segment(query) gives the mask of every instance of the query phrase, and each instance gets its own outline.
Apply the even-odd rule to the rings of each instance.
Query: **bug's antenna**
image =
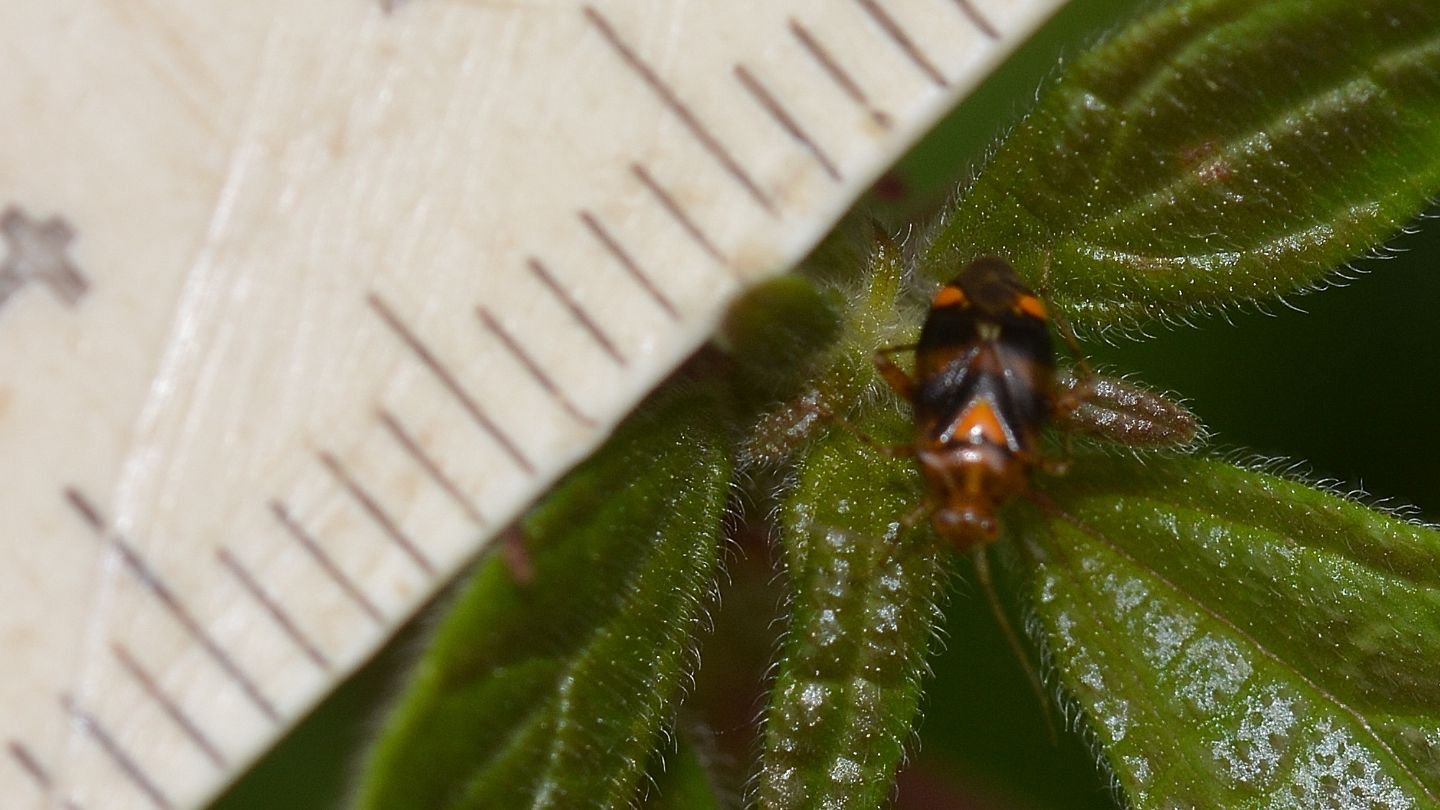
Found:
[[[1012,625],[995,589],[990,570],[986,545],[982,544],[976,547],[972,555],[977,580],[985,594],[989,606],[1015,658],[1025,672],[1033,692],[1041,707],[1047,731],[1052,745],[1058,745],[1059,737],[1053,710],[1042,681]]]

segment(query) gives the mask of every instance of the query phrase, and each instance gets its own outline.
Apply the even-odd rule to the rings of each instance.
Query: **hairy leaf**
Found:
[[[1198,458],[1133,459],[1087,454],[1077,459],[1072,473],[1046,487],[1057,506],[1016,525],[1020,552],[1031,562],[1029,588],[1042,637],[1067,692],[1076,698],[1123,790],[1135,808],[1432,808],[1440,802],[1440,534],[1285,478]]]
[[[842,302],[836,290],[822,287],[800,275],[785,275],[763,282],[748,290],[730,307],[715,340],[735,361],[735,389],[765,403],[796,396],[795,388],[814,373],[826,350],[838,337],[842,324]]]
[[[1425,0],[1181,0],[1149,15],[1077,60],[991,160],[920,262],[926,275],[943,282],[978,254],[1005,256],[1082,329],[1128,328],[1155,319],[1183,319],[1193,311],[1279,296],[1320,282],[1339,266],[1391,236],[1440,191],[1440,3]]]
[[[720,810],[724,806],[701,754],[681,735],[677,750],[652,762],[651,775],[653,784],[643,805],[646,810]]]
[[[837,315],[838,333],[812,365],[819,370],[782,404],[762,414],[753,425],[742,451],[741,467],[748,470],[780,466],[823,426],[834,424],[833,417],[844,417],[874,389],[879,381],[872,359],[878,349],[908,341],[920,316],[901,299],[906,266],[899,246],[881,237],[863,260],[849,255],[865,269],[863,282],[853,279],[854,268],[847,274],[823,262],[814,262],[806,269],[819,277],[831,277],[820,289],[843,292],[844,308]],[[750,357],[741,359],[740,366],[777,363],[752,345]],[[828,291],[816,294],[816,300],[834,300]]]
[[[917,710],[926,656],[939,614],[936,605],[942,588],[944,555],[930,549],[927,529],[902,529],[902,518],[916,506],[915,475],[909,464],[886,458],[838,428],[806,449],[782,515],[781,537],[791,592],[791,616],[766,717],[765,740],[758,783],[760,806],[767,808],[875,808],[887,797]]]
[[[495,558],[482,565],[448,613],[368,766],[359,806],[376,810],[460,810],[464,808],[614,808],[634,802],[649,757],[670,715],[717,562],[720,527],[730,478],[724,438],[712,397],[693,390],[666,397],[626,425],[602,450],[570,475],[522,523],[534,577],[521,583]]]
[[[1077,400],[1076,408],[1062,410],[1054,416],[1056,427],[1065,432],[1113,442],[1137,449],[1155,449],[1192,447],[1205,440],[1207,434],[1195,415],[1182,404],[1126,379],[1091,374],[1082,381],[1071,371],[1067,370],[1057,375],[1061,388]]]

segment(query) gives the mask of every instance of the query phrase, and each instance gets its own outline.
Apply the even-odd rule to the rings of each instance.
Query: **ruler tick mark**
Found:
[[[538,363],[483,305],[477,307],[476,312],[483,325],[517,360],[529,373],[539,386],[547,392],[553,400],[559,404],[563,410],[579,423],[587,427],[595,427],[597,424],[594,419],[582,413],[574,403],[562,392],[556,383]]]
[[[568,310],[577,322],[608,355],[620,366],[627,366],[627,361],[610,338],[559,282],[543,263],[531,256],[527,261],[528,268]]]
[[[993,40],[1000,40],[1000,34],[985,16],[980,13],[971,0],[954,0],[964,16],[985,36]]]
[[[728,260],[680,206],[677,200],[656,181],[642,165],[636,163],[631,165],[632,172],[642,184],[650,191],[657,201],[700,247],[717,262],[728,267]]]
[[[174,806],[157,785],[132,757],[123,749],[119,743],[95,716],[81,708],[73,697],[67,694],[61,696],[62,707],[86,732],[99,746],[116,767],[149,799],[154,806],[163,810],[173,810]]]
[[[377,607],[338,566],[312,536],[296,521],[282,502],[275,500],[270,503],[271,512],[286,531],[316,562],[319,566],[355,604],[381,628],[386,627],[386,620],[383,613]]]
[[[897,21],[882,8],[877,0],[855,0],[871,18],[900,49],[906,56],[932,83],[941,88],[947,88],[949,83],[908,34],[901,28]]]
[[[102,541],[107,544],[119,554],[127,569],[161,604],[202,648],[216,665],[220,667],[265,717],[277,725],[284,720],[276,707],[263,695],[254,681],[204,628],[175,593],[156,573],[133,546],[117,533],[106,534],[106,523],[96,506],[74,487],[65,489],[65,498]]]
[[[45,796],[53,801],[56,797],[57,789],[52,776],[28,748],[18,741],[11,739],[7,745],[7,749],[12,757],[23,771],[35,782]],[[80,806],[72,800],[64,799],[62,803],[63,810],[81,810]]]
[[[440,362],[438,358],[398,316],[394,311],[378,294],[372,292],[366,297],[370,306],[396,335],[456,398],[476,423],[499,444],[503,451],[526,473],[532,476],[536,473],[535,467],[510,438],[460,385],[458,379]]]
[[[439,487],[449,495],[472,522],[479,526],[485,526],[488,522],[471,499],[466,496],[457,485],[440,467],[437,461],[427,454],[416,437],[406,430],[394,415],[387,410],[381,409],[378,413],[378,418],[387,431],[401,447],[431,478]]]
[[[889,115],[873,106],[867,96],[856,82],[804,25],[792,17],[789,21],[789,30],[803,48],[842,91],[850,99],[868,112],[874,122],[882,128],[888,130],[893,128],[893,121]]]
[[[762,209],[773,216],[778,215],[773,202],[696,115],[641,57],[622,39],[609,21],[605,19],[595,7],[587,4],[583,8],[584,14],[629,67],[659,96],[663,104],[675,114],[698,141],[741,186]]]
[[[392,542],[416,564],[423,572],[432,577],[438,575],[438,571],[420,549],[400,528],[369,491],[358,482],[336,456],[326,451],[320,451],[318,457],[322,464],[381,529]]]
[[[111,649],[122,668],[126,670],[152,700],[154,700],[183,733],[217,769],[224,770],[228,767],[227,761],[216,745],[207,737],[199,727],[162,689],[158,682],[129,651],[122,643],[113,642]]]
[[[231,573],[245,590],[250,594],[281,630],[321,671],[330,672],[333,668],[332,664],[313,642],[303,633],[295,622],[274,598],[267,593],[256,578],[227,548],[222,547],[217,550],[217,557],[221,565]]]
[[[588,230],[665,312],[671,320],[678,323],[681,319],[678,310],[670,299],[658,288],[650,277],[643,271],[629,254],[591,211],[581,209],[579,217]]]
[[[14,740],[10,740],[6,746],[12,757],[23,770],[28,773],[47,796],[53,792],[55,786],[52,778],[47,769],[43,767],[24,745]]]
[[[764,85],[741,63],[734,66],[734,74],[740,83],[780,126],[784,130],[812,155],[826,173],[834,180],[839,181],[843,179],[838,169],[832,160]]]
[[[87,525],[95,532],[103,534],[105,528],[103,520],[94,505],[74,488],[68,488],[65,492],[66,499],[77,511]]]

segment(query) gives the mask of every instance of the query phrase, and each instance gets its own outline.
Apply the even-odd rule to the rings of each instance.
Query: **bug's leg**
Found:
[[[1052,309],[1048,316],[1067,347],[1075,362],[1074,380],[1069,382],[1062,387],[1057,385],[1053,408],[1056,415],[1067,415],[1077,410],[1093,396],[1095,376],[1081,348],[1074,332],[1062,315]],[[1065,455],[1068,459],[1072,454],[1071,434],[1066,431],[1062,437]]]
[[[1051,745],[1058,744],[1058,732],[1051,702],[1045,690],[1043,682],[1013,626],[995,589],[990,570],[986,543],[981,543],[974,548],[972,555],[977,581],[985,595],[991,611],[1012,653],[1026,675],[1036,699],[1040,703]]]
[[[1078,386],[1086,384],[1093,377],[1093,373],[1083,352],[1074,331],[1063,316],[1051,305],[1047,310],[1047,314],[1075,361],[1077,370]],[[1036,292],[1044,301],[1051,301],[1049,281],[1052,264],[1050,255],[1046,253],[1039,286]]]
[[[919,504],[902,518],[900,522],[903,529],[907,531],[911,530],[929,515],[935,508],[926,500]]]
[[[875,451],[893,458],[901,458],[912,457],[915,452],[914,447],[910,445],[891,445],[881,442],[857,427],[847,419],[831,410],[829,406],[822,401],[816,400],[805,405],[818,417],[839,426],[847,431],[858,440]]]
[[[1052,400],[1051,417],[1054,422],[1061,425],[1070,420],[1073,415],[1096,396],[1096,378],[1090,376],[1089,368],[1081,368],[1079,372],[1085,376],[1072,379],[1056,380],[1053,385],[1055,392]],[[1039,458],[1038,467],[1048,474],[1064,474],[1074,453],[1073,442],[1074,430],[1062,428],[1059,432],[1062,454],[1060,459]]]
[[[1075,332],[1066,319],[1051,308],[1050,318],[1075,361],[1078,379],[1077,386],[1086,386],[1094,375],[1082,350]]]
[[[912,457],[915,451],[912,445],[890,445],[880,442],[822,404],[815,404],[817,414],[847,430],[860,441],[876,451],[894,458]],[[897,346],[878,350],[874,356],[874,362],[880,374],[890,387],[903,397],[909,399],[914,386],[913,381],[899,366],[888,359],[890,354],[907,351],[913,351],[914,346]]]
[[[1047,454],[1042,451],[1034,451],[1016,454],[1019,460],[1029,468],[1034,469],[1047,476],[1063,476],[1069,472],[1070,462],[1070,448],[1068,440],[1068,434],[1061,434],[1062,447],[1062,454],[1058,457]],[[1026,494],[1033,490],[1027,489]]]
[[[914,351],[917,346],[913,344],[882,348],[873,354],[873,362],[884,381],[899,395],[906,400],[912,400],[915,386],[913,378],[891,360],[890,356],[894,354]]]
[[[1053,399],[1052,415],[1057,418],[1066,416],[1080,408],[1092,396],[1094,375],[1080,346],[1077,337],[1065,318],[1052,307],[1048,307],[1047,315],[1064,342],[1075,363],[1075,379],[1062,385],[1057,382]],[[1040,468],[1048,474],[1064,474],[1073,455],[1073,440],[1069,430],[1061,433],[1063,459],[1041,459]],[[1044,261],[1038,293],[1045,300],[1050,300],[1049,277],[1052,264],[1048,253]]]
[[[1071,327],[1062,315],[1048,307],[1048,317],[1066,345],[1075,362],[1075,378],[1062,383],[1058,381],[1054,385],[1052,417],[1059,419],[1066,417],[1080,408],[1094,393],[1094,375]],[[1042,471],[1052,474],[1063,474],[1069,466],[1069,460],[1073,455],[1073,440],[1070,431],[1063,431],[1061,435],[1063,459],[1041,459],[1039,465]],[[1044,262],[1038,294],[1045,300],[1049,300],[1049,276],[1052,265],[1051,258],[1047,253]]]

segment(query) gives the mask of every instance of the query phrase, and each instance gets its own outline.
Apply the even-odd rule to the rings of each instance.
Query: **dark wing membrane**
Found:
[[[973,342],[967,346],[934,350],[928,357],[917,353],[917,365],[927,366],[918,377],[913,407],[917,429],[931,441],[937,440],[976,396],[976,383],[988,375],[977,367],[983,344]]]
[[[999,321],[996,340],[979,339],[978,320],[968,311],[958,311],[942,320],[937,310],[925,325],[917,351],[917,389],[913,405],[918,429],[930,441],[946,441],[948,432],[971,404],[981,398],[990,400],[1014,450],[1028,450],[1050,411],[1051,381],[1054,371],[1053,349],[1045,322],[1037,318],[1008,314]],[[968,341],[953,340],[968,329],[972,336]]]
[[[932,308],[923,325],[915,352],[915,373],[916,387],[913,405],[916,424],[921,434],[932,440],[937,438],[971,398],[974,376],[972,367],[981,348],[974,312],[968,304]]]
[[[1053,406],[1052,391],[1053,367],[1038,364],[1028,352],[1017,351],[1014,347],[1002,344],[997,349],[1006,372],[995,381],[1000,391],[996,397],[997,409],[1005,424],[1008,432],[1015,437],[1014,450],[1030,450],[1042,426],[1049,420]]]
[[[1050,416],[1055,360],[1053,343],[1045,321],[1024,315],[1011,315],[1005,319],[996,349],[1000,364],[1004,369],[1003,382],[1006,392],[1007,409],[1002,415],[1014,425],[1016,432],[1034,435]]]
[[[936,353],[949,354],[946,350],[956,350],[975,345],[979,339],[974,311],[967,304],[931,309],[924,322],[916,348],[917,374],[922,376],[927,372],[926,363],[927,356],[938,357]]]

